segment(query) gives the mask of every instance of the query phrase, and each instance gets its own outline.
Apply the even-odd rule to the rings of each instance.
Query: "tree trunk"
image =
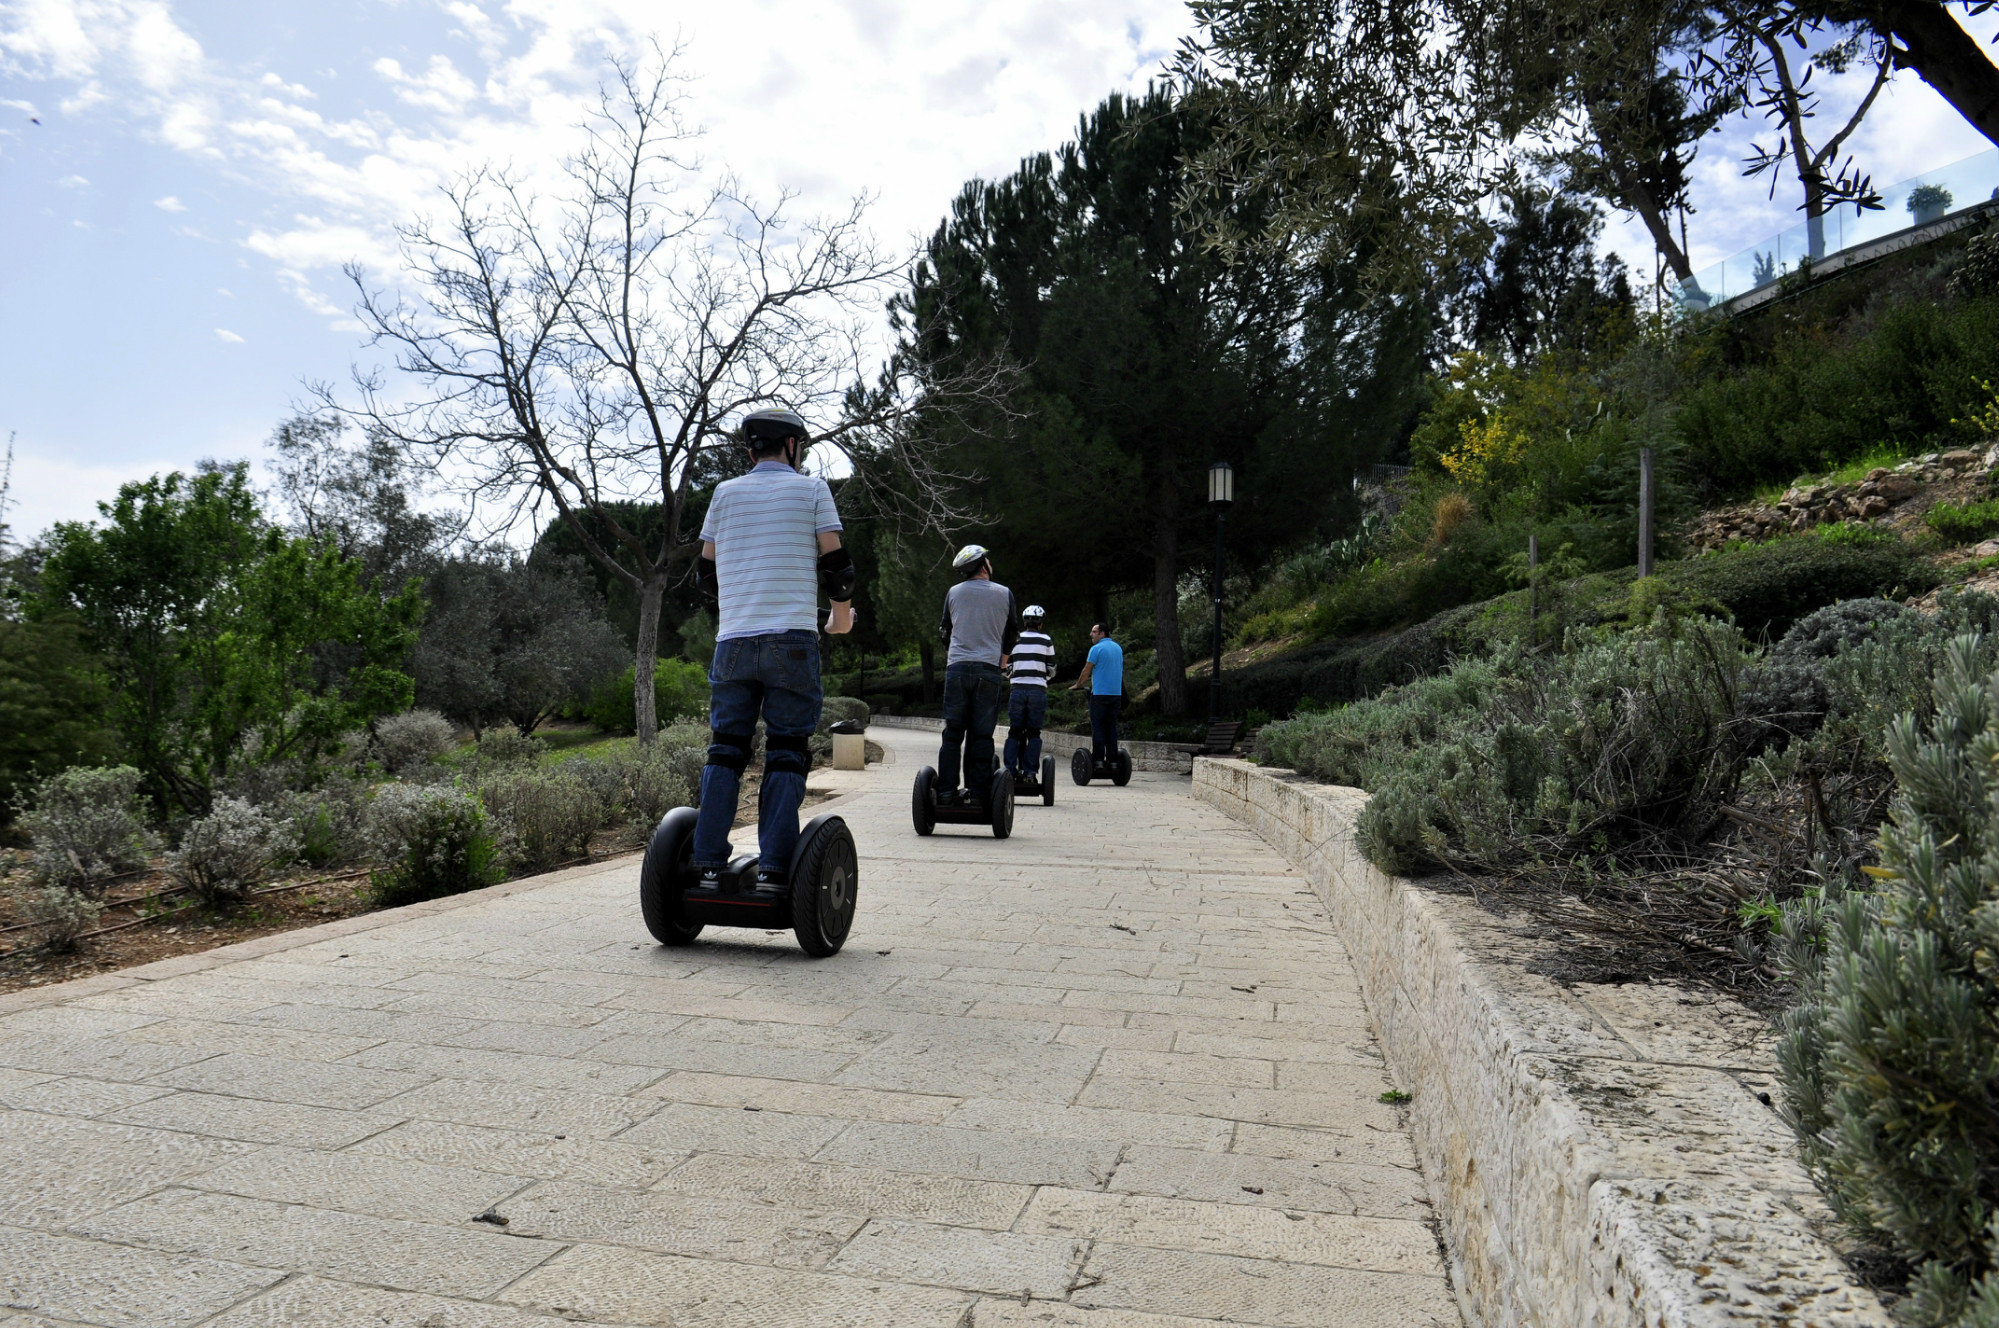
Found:
[[[1162,713],[1172,717],[1183,716],[1187,710],[1186,664],[1178,625],[1178,584],[1177,527],[1169,510],[1160,513],[1155,539],[1154,603],[1155,647]]]
[[[1896,68],[1911,68],[1987,139],[1999,145],[1999,67],[1995,67],[1975,38],[1964,30],[1940,0],[1878,0],[1863,7],[1877,33],[1890,39]]]
[[[935,643],[925,641],[919,644],[919,651],[921,671],[921,700],[926,706],[935,700],[936,693],[934,667]]]
[[[1691,283],[1693,274],[1688,257],[1673,235],[1669,219],[1628,159],[1614,131],[1605,124],[1594,99],[1586,99],[1587,109],[1605,166],[1609,169],[1622,197],[1619,204],[1637,213],[1643,221],[1657,248],[1683,287]]]
[[[659,728],[656,709],[655,674],[658,632],[665,581],[661,579],[648,579],[638,590],[639,615],[635,649],[634,701],[635,705],[635,732],[639,745],[650,745],[655,739]]]

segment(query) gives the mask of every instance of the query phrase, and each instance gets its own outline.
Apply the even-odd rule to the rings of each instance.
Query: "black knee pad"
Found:
[[[746,766],[754,743],[754,734],[727,733],[717,730],[711,730],[711,744],[707,754],[706,764],[730,770],[740,774]]]
[[[767,773],[789,772],[804,775],[809,771],[810,764],[808,737],[766,734],[765,767]]]

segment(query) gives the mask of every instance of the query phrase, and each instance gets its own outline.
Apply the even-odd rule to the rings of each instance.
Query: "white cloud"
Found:
[[[449,57],[441,54],[432,56],[425,72],[419,76],[405,73],[398,61],[388,58],[377,60],[373,66],[374,71],[396,88],[397,94],[406,104],[448,115],[458,115],[479,93],[479,87],[459,71]]]
[[[88,179],[78,174],[72,174],[57,181],[58,187],[69,189],[83,188],[89,185]]]
[[[171,213],[178,213],[187,211],[187,207],[175,196],[169,195],[153,201],[155,207]]]
[[[610,56],[640,60],[653,42],[685,41],[692,116],[709,128],[700,152],[766,200],[785,188],[800,192],[793,216],[837,210],[862,191],[878,194],[872,225],[889,238],[928,233],[967,177],[1001,172],[1072,133],[1076,117],[1113,89],[1144,83],[1190,22],[1181,0],[1029,0],[1010,8],[950,0],[919,10],[888,0],[859,0],[843,9],[802,0],[766,0],[693,12],[683,33],[662,30],[655,0],[431,0],[451,23],[448,51],[391,43],[398,55],[373,62],[377,84],[342,88],[354,101],[336,115],[304,104],[326,100],[268,70],[225,67],[183,29],[169,0],[16,0],[19,11],[0,11],[0,66],[31,78],[66,82],[79,109],[104,99],[140,112],[163,143],[254,182],[297,220],[249,226],[242,242],[274,261],[284,283],[314,308],[309,277],[353,258],[386,270],[395,264],[394,227],[436,206],[438,187],[478,163],[506,164],[541,191],[562,187],[558,165],[581,144],[579,129]],[[314,81],[330,89],[340,52],[310,51]]]
[[[242,344],[245,338],[224,328],[214,328],[214,333],[218,338],[226,343],[235,344]]]

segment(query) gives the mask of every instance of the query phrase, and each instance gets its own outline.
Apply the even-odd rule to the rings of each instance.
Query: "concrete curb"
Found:
[[[1126,741],[1121,744],[1132,755],[1134,771],[1188,774],[1192,772],[1192,756],[1168,743]],[[1044,729],[1042,737],[1044,754],[1053,755],[1061,768],[1057,773],[1066,777],[1068,761],[1075,750],[1090,748],[1090,739],[1086,736]],[[874,714],[868,722],[872,725],[941,732],[943,720],[927,717]],[[1003,724],[995,728],[996,741],[1003,741],[1008,727]]]
[[[369,911],[310,926],[276,932],[217,947],[86,977],[28,987],[0,994],[0,1016],[148,982],[218,968],[336,938],[390,926],[410,918],[445,913],[485,903],[514,894],[563,886],[583,877],[635,868],[643,853],[636,851],[410,905]]]
[[[1350,950],[1392,1070],[1411,1097],[1409,1125],[1440,1215],[1454,1278],[1485,1328],[1568,1325],[1608,1328],[1687,1328],[1754,1323],[1806,1328],[1886,1328],[1895,1321],[1820,1236],[1830,1216],[1798,1162],[1790,1133],[1767,1104],[1774,1089],[1767,1022],[1732,1001],[1664,985],[1560,987],[1528,967],[1560,942],[1522,936],[1468,898],[1422,889],[1378,871],[1356,850],[1351,831],[1366,794],[1231,760],[1201,758],[1194,771],[1194,794],[1255,830],[1300,868],[1323,899]]]

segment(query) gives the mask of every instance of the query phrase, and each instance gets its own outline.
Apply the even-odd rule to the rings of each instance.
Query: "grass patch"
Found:
[[[602,759],[633,750],[637,745],[637,738],[631,735],[617,736],[590,729],[576,740],[561,746],[551,742],[551,750],[544,760],[544,764],[557,765],[577,759]]]
[[[1944,503],[1933,506],[1925,515],[1925,525],[1952,544],[1968,544],[1999,534],[1999,499],[1964,505]]]
[[[1816,485],[1840,485],[1862,481],[1873,469],[1892,468],[1914,455],[1893,443],[1882,443],[1856,459],[1823,473],[1800,476],[1790,481],[1765,485],[1755,492],[1754,500],[1765,505],[1774,505],[1792,488],[1806,488]]]

